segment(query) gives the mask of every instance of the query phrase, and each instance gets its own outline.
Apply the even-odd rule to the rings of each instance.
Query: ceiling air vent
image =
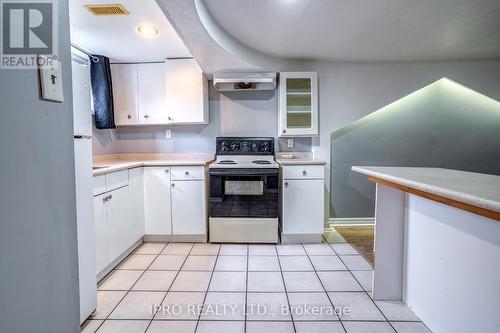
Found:
[[[84,5],[89,11],[91,13],[96,16],[105,16],[124,15],[128,15],[129,13],[125,8],[125,7],[120,4],[92,4],[88,5]]]

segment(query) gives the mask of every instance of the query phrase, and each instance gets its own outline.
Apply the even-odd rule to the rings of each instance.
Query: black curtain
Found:
[[[114,115],[113,101],[112,82],[109,58],[101,55],[92,55],[90,62],[92,95],[94,107],[95,119],[95,124],[97,129],[104,129],[115,128]]]

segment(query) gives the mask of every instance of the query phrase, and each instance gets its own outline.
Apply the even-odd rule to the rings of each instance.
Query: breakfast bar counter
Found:
[[[373,300],[405,302],[433,332],[497,332],[500,328],[500,250],[500,176],[436,168],[383,167],[353,166],[352,171],[366,175],[376,184],[375,221],[375,264],[373,278]]]

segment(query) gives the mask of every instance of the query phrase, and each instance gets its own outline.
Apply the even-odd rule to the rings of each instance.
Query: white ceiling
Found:
[[[115,0],[111,1],[79,0],[69,0],[71,42],[94,53],[104,55],[115,61],[129,62],[150,61],[161,61],[168,57],[190,57],[190,53],[172,26],[154,0]],[[106,16],[100,17],[91,15],[83,5],[88,4],[98,4],[101,3],[118,3],[123,5],[131,14],[123,16]],[[149,39],[141,37],[135,30],[140,24],[151,24],[160,29],[159,37]]]
[[[271,0],[259,1],[237,0],[204,0],[213,19],[229,34],[244,44],[254,49],[274,56],[291,59],[350,61],[407,61],[491,58],[500,56],[500,0],[348,0]]]

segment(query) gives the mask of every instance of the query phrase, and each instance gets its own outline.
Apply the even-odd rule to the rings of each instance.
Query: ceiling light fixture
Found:
[[[136,29],[138,33],[144,37],[148,38],[152,38],[158,36],[159,34],[159,29],[155,27],[148,25],[141,25],[136,28]]]

